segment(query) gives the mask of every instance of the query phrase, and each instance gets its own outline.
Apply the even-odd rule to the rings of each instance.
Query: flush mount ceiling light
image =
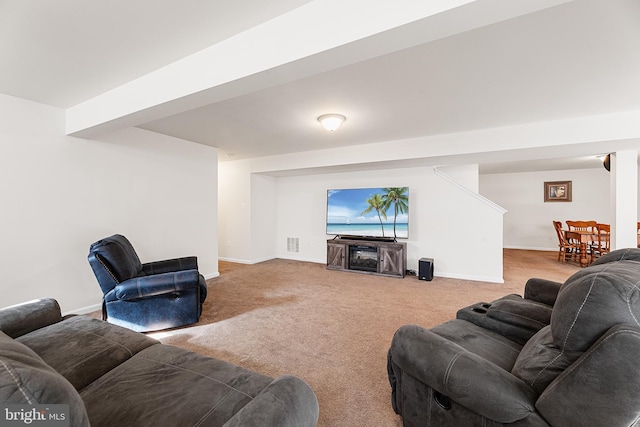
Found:
[[[338,114],[326,114],[318,117],[318,120],[326,130],[333,132],[333,131],[337,130],[346,119],[346,117],[342,115]]]

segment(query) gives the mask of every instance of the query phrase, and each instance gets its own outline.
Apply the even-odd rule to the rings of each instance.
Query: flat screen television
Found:
[[[395,239],[399,238],[408,239],[409,211],[409,187],[385,187],[377,188],[331,189],[327,190],[326,234],[344,237],[363,237]]]

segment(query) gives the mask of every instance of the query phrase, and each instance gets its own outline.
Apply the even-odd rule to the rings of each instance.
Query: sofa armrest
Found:
[[[285,374],[271,382],[266,388],[229,420],[222,427],[260,427],[267,426],[290,427],[316,427],[319,414],[319,408],[316,396],[309,386],[299,378]]]
[[[142,269],[145,274],[151,275],[188,270],[198,270],[197,257],[193,256],[184,257],[166,260],[156,261],[142,264]]]
[[[152,276],[143,276],[125,281],[117,285],[114,289],[115,297],[120,300],[131,300],[183,291],[199,287],[199,274],[197,270],[186,270],[172,273],[157,274]]]
[[[500,321],[524,328],[537,331],[550,323],[552,307],[536,301],[527,299],[503,298],[493,302],[487,310],[487,316]]]
[[[458,310],[455,318],[465,320],[508,338],[513,341],[523,345],[539,330],[550,323],[552,307],[530,299],[524,299],[518,295],[512,294],[505,296],[490,303],[480,302]]]
[[[502,423],[511,423],[524,418],[535,411],[534,405],[537,397],[535,391],[521,380],[493,363],[430,331],[415,325],[404,325],[397,331],[392,341],[391,352],[392,361],[406,373],[410,375],[472,411],[490,419]]]
[[[637,356],[640,352],[640,328],[623,325],[619,325],[611,328],[577,360],[560,374],[541,394],[536,405],[539,412],[551,425],[566,426],[609,426],[618,425],[631,426],[638,422],[638,392],[640,388],[640,371],[637,367]]]
[[[62,320],[61,311],[59,304],[55,299],[49,298],[43,298],[0,309],[0,328],[4,333],[13,338],[24,335],[33,331],[58,322]]]
[[[532,278],[527,281],[525,287],[524,298],[546,304],[550,306],[554,305],[560,288],[563,283],[544,279],[536,278]]]

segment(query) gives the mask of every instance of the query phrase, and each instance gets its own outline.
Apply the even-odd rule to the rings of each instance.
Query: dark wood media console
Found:
[[[397,277],[404,277],[406,270],[406,243],[400,243],[389,240],[341,238],[327,240],[327,269],[349,271],[370,274],[374,274]]]

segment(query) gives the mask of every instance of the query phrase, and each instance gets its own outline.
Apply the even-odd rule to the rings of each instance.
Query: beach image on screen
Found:
[[[397,238],[408,238],[409,192],[408,187],[382,187],[380,188],[337,189],[327,190],[327,234],[353,236]]]

